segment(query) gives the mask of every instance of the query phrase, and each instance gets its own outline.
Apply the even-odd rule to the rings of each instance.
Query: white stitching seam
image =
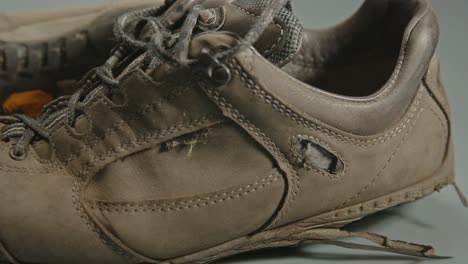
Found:
[[[418,113],[414,121],[406,132],[398,145],[384,165],[377,174],[373,177],[369,183],[365,185],[362,189],[353,195],[343,203],[339,206],[332,209],[331,211],[333,211],[344,206],[350,202],[354,199],[358,197],[368,189],[372,186],[388,167],[400,149],[406,141],[409,134],[419,118],[420,115],[424,112],[425,108],[421,108]]]
[[[361,140],[342,135],[313,123],[307,120],[293,111],[293,110],[280,102],[265,90],[252,81],[239,64],[233,60],[229,65],[238,75],[240,78],[252,92],[255,95],[262,99],[268,104],[281,113],[298,124],[299,125],[309,129],[316,130],[345,143],[351,144],[358,147],[365,147],[380,144],[385,142],[397,135],[403,130],[404,130],[411,121],[422,98],[423,92],[422,94],[423,89],[420,90],[417,96],[416,102],[411,108],[405,120],[398,126],[383,135],[373,139],[367,140]]]
[[[149,212],[160,212],[164,213],[174,211],[178,211],[204,207],[221,203],[242,198],[250,194],[258,191],[277,181],[282,175],[276,170],[267,177],[252,184],[247,185],[235,190],[209,196],[202,198],[183,201],[168,202],[159,204],[155,201],[137,203],[131,202],[126,203],[124,202],[114,202],[100,201],[90,202],[90,208],[96,210],[104,211],[112,213]]]
[[[293,204],[300,189],[300,183],[299,185],[300,178],[296,171],[289,162],[281,151],[272,140],[268,137],[258,128],[247,120],[244,116],[222,97],[220,95],[219,91],[214,90],[210,89],[205,89],[209,97],[222,109],[228,112],[235,120],[243,125],[261,141],[266,149],[278,160],[284,164],[285,168],[281,168],[286,174],[291,176],[290,180],[292,185],[291,189],[292,193],[288,193],[289,197],[284,203],[279,213],[270,225],[270,227],[280,222],[282,219],[291,208]]]

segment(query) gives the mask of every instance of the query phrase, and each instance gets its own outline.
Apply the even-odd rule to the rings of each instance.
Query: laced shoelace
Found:
[[[164,63],[177,67],[189,67],[199,62],[198,59],[189,59],[189,45],[199,17],[207,7],[199,4],[192,8],[186,17],[178,33],[176,33],[165,25],[160,17],[167,6],[156,8],[151,8],[130,12],[121,16],[114,26],[114,34],[119,43],[119,47],[112,54],[105,64],[88,72],[78,84],[78,89],[73,95],[57,99],[45,108],[44,112],[37,120],[21,114],[17,114],[7,119],[4,118],[0,120],[7,124],[2,131],[1,140],[6,141],[17,139],[10,153],[12,157],[19,160],[24,159],[31,143],[38,139],[49,140],[50,136],[50,129],[61,120],[65,120],[68,125],[73,126],[78,115],[85,110],[87,101],[95,94],[104,91],[111,94],[119,84],[119,79],[113,74],[114,66],[132,51],[141,50],[144,56],[142,63],[148,70]],[[287,4],[290,0],[277,0],[265,8],[261,15],[245,37],[239,41],[239,44],[229,49],[212,54],[212,61],[225,62],[241,51],[253,45],[282,8]],[[143,23],[153,31],[149,38],[141,38],[133,32],[129,32],[128,26]],[[220,5],[232,2],[232,0],[218,0]],[[210,1],[198,1],[202,3]]]

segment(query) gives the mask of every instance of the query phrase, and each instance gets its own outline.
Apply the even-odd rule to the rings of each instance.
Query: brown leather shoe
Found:
[[[40,110],[48,98],[72,93],[74,89],[73,85],[88,69],[103,63],[108,56],[110,49],[115,45],[112,34],[112,25],[119,15],[131,9],[140,9],[146,6],[160,5],[164,0],[132,0],[75,8],[23,13],[0,13],[0,103],[5,113],[23,112],[28,114],[37,113],[36,109]],[[38,97],[42,100],[26,100],[30,95],[34,98]],[[43,97],[40,93],[47,93],[49,97]]]
[[[438,63],[434,53],[438,37],[437,21],[427,0],[368,0],[348,22],[327,30],[304,32],[285,0],[241,0],[218,7],[223,1],[178,0],[170,7],[126,14],[118,20],[116,34],[121,43],[106,64],[87,75],[81,83],[81,87],[72,97],[56,100],[36,121],[24,116],[10,117],[2,135],[4,142],[0,147],[0,229],[1,251],[6,261],[12,263],[206,263],[235,254],[256,249],[294,245],[309,241],[353,248],[379,250],[422,257],[435,257],[432,247],[391,240],[378,234],[348,232],[340,227],[372,213],[420,198],[454,182],[452,142],[447,99],[439,79]],[[378,245],[373,247],[336,241],[346,237],[362,237]],[[206,9],[193,5],[202,1]]]

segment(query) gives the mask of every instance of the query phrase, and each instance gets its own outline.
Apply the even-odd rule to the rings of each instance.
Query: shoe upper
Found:
[[[431,177],[443,164],[450,161],[450,133],[448,104],[438,77],[438,63],[434,53],[438,38],[437,21],[427,1],[423,0],[399,1],[366,1],[361,9],[349,20],[330,30],[301,30],[289,6],[282,8],[255,45],[241,50],[235,56],[204,74],[204,67],[175,67],[166,62],[145,69],[141,53],[125,53],[123,61],[134,60],[118,77],[118,85],[110,92],[104,87],[113,83],[109,79],[98,85],[94,75],[86,83],[86,93],[58,100],[38,119],[47,133],[34,122],[18,117],[22,122],[9,120],[2,137],[9,139],[0,145],[0,209],[0,249],[10,261],[49,263],[149,263],[181,257],[263,230],[271,229],[386,195]],[[205,30],[190,38],[190,58],[206,58],[207,50],[220,52],[238,45],[269,1],[242,1],[203,12]],[[80,100],[79,114],[62,108],[74,100]],[[15,148],[26,140],[32,142],[26,153],[18,153]],[[142,38],[155,33],[143,25],[140,29]]]

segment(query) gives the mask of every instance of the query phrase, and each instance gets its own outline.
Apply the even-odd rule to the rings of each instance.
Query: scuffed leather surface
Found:
[[[276,171],[270,171],[264,178],[229,189],[222,189],[214,193],[171,200],[151,200],[147,201],[135,200],[131,202],[89,202],[87,206],[91,215],[104,226],[109,236],[114,236],[131,249],[147,257],[154,259],[168,259],[185,255],[223,243],[233,239],[247,235],[254,231],[259,229],[269,220],[279,203],[284,186],[281,174]]]
[[[127,251],[146,258],[161,259],[178,256],[202,249],[245,235],[258,229],[267,222],[274,213],[283,194],[284,184],[281,176],[269,177],[273,168],[272,162],[245,133],[229,124],[214,125],[223,121],[217,109],[193,84],[186,71],[177,71],[158,83],[152,82],[144,72],[136,71],[123,78],[120,93],[124,101],[117,105],[105,97],[101,97],[92,102],[85,116],[77,122],[74,128],[65,126],[58,129],[54,134],[55,153],[67,168],[77,177],[86,179],[77,192],[89,215],[106,234],[118,243],[124,244]],[[108,210],[99,203],[134,204],[136,209],[147,204],[169,204],[179,200],[193,200],[208,199],[210,206],[199,206],[193,210],[179,210],[169,214],[148,210],[135,212],[131,209],[117,213],[112,208]],[[207,129],[208,141],[195,146],[190,158],[185,151],[171,150],[167,152],[161,150],[161,143],[181,135],[197,131]],[[226,220],[213,223],[206,218],[220,219],[227,216],[236,227],[225,231],[226,236],[216,237],[220,230],[225,228]],[[165,237],[165,243],[156,245],[149,243],[156,237]],[[222,198],[199,198],[226,196],[233,189],[244,190]],[[235,207],[239,212],[233,215],[228,215]],[[88,133],[76,133],[77,129]],[[226,151],[226,155],[218,155],[222,151]],[[198,240],[200,236],[204,237],[203,241]],[[227,169],[234,165],[236,169]]]
[[[75,179],[70,175],[56,162],[42,163],[34,155],[30,155],[28,159],[22,162],[14,161],[8,156],[12,144],[0,143],[0,196],[0,207],[3,211],[0,215],[0,237],[4,245],[19,261],[29,263],[81,263],[85,262],[97,264],[106,263],[125,263],[123,259],[118,256],[103,243],[82,219],[76,210],[77,201],[72,192]]]
[[[374,97],[364,98],[349,98],[324,92],[297,81],[266,61],[254,50],[243,51],[229,66],[234,76],[228,85],[219,90],[206,90],[212,100],[223,109],[223,113],[247,130],[277,161],[289,180],[288,194],[280,212],[272,227],[278,226],[305,218],[309,213],[318,214],[334,208],[339,208],[373,198],[384,193],[389,193],[418,182],[432,175],[445,159],[449,137],[448,122],[434,102],[422,80],[434,53],[434,48],[437,42],[437,27],[434,23],[432,11],[427,6],[418,9],[406,32],[407,39],[403,40],[403,63],[397,73],[391,76],[391,85],[384,86]],[[298,136],[309,137],[312,142],[319,144],[337,155],[345,164],[344,171],[337,176],[318,170],[307,171],[291,167],[295,159],[290,140]],[[311,206],[311,201],[321,201],[316,203],[305,214],[304,207]],[[419,163],[416,169],[413,164],[415,160]]]
[[[207,139],[194,145],[190,154],[190,146],[182,146],[166,151],[163,146],[142,151],[106,166],[93,180],[88,189],[88,199],[107,201],[137,201],[175,199],[182,197],[189,197],[224,189],[233,188],[240,185],[248,185],[269,175],[274,165],[270,159],[257,147],[255,142],[244,132],[231,123],[224,123],[213,127],[205,132]],[[233,164],[239,164],[239,168],[226,170]],[[192,183],[195,179],[197,184]]]
[[[0,150],[0,193],[4,199],[0,201],[0,239],[21,262],[64,263],[74,259],[79,263],[122,263],[121,254],[129,263],[144,263],[184,256],[238,238],[383,196],[431,177],[449,155],[450,125],[444,111],[444,96],[436,91],[441,88],[431,74],[437,67],[433,59],[437,33],[434,16],[423,0],[413,0],[409,6],[417,9],[406,33],[404,58],[393,80],[376,95],[368,98],[350,98],[325,92],[297,80],[270,64],[253,48],[243,51],[227,64],[233,76],[228,84],[216,89],[198,84],[190,71],[169,69],[167,75],[136,70],[123,76],[116,95],[111,97],[97,96],[89,104],[86,110],[73,126],[59,124],[52,130],[50,142],[31,149],[27,161],[11,161],[8,153],[12,143],[2,143]],[[335,154],[344,164],[343,170],[334,175],[316,168],[307,169],[298,164],[294,145],[298,137],[305,138]],[[193,39],[191,54],[195,57],[203,47],[228,47],[238,42],[237,37],[227,33],[205,33]],[[166,150],[161,147],[167,142],[203,132],[208,134],[207,140],[194,145],[191,155],[187,156],[188,147]]]
[[[442,164],[448,140],[448,127],[441,112],[433,102],[424,86],[419,85],[419,91],[405,115],[399,122],[390,126],[383,132],[369,137],[353,136],[331,127],[315,123],[289,107],[292,103],[288,101],[275,99],[266,86],[260,86],[234,63],[230,65],[237,74],[233,79],[232,86],[225,87],[220,94],[245,118],[271,139],[292,164],[295,157],[291,145],[292,139],[298,135],[307,136],[314,142],[337,154],[346,166],[340,175],[333,175],[317,170],[298,170],[297,185],[291,184],[290,192],[294,193],[294,204],[282,224],[305,218],[309,213],[318,214],[335,207],[339,208],[349,204],[370,199],[380,194],[398,190],[403,185],[408,186],[430,176]],[[254,54],[248,52],[239,56],[240,60],[247,58],[250,63]],[[400,178],[394,176],[408,173],[408,176]],[[419,163],[417,169],[413,166],[415,159]],[[305,213],[303,209],[306,205],[311,208]],[[249,63],[246,67],[259,69]],[[321,201],[314,204],[310,201]],[[426,159],[419,159],[422,155]]]

